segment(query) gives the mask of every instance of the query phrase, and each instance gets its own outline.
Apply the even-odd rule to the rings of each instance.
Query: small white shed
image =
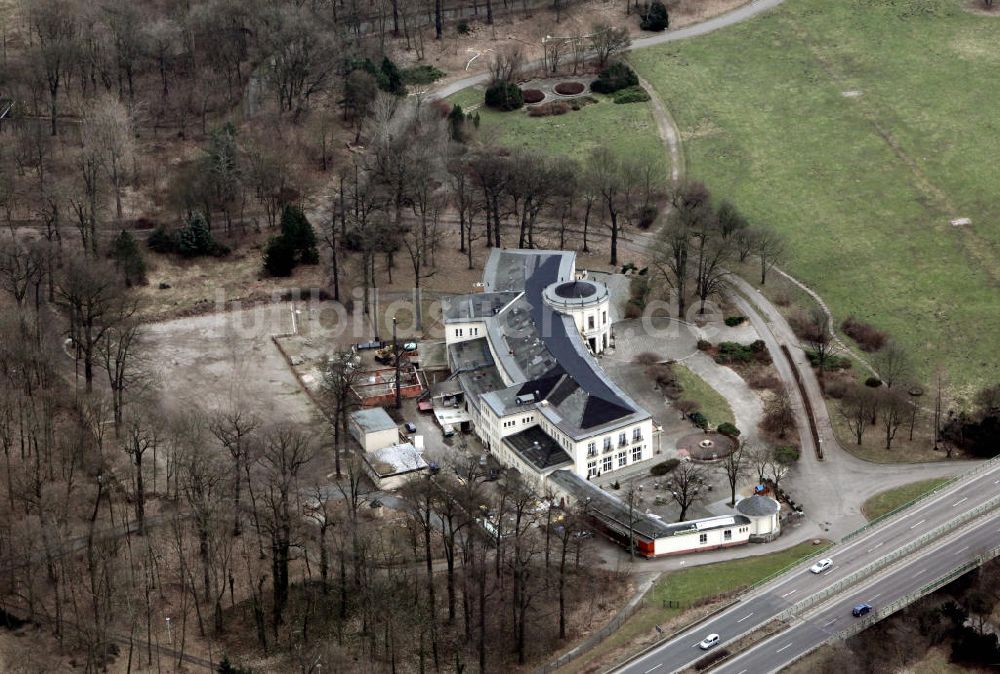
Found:
[[[349,418],[349,429],[351,434],[366,452],[370,452],[397,444],[400,440],[398,426],[384,409],[379,407],[362,409],[352,412]]]
[[[755,494],[738,502],[735,507],[736,511],[750,519],[750,542],[768,542],[775,539],[780,533],[780,504],[776,500],[759,494]]]

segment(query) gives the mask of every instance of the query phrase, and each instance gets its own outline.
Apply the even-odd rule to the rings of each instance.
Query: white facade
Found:
[[[696,528],[692,532],[657,538],[653,542],[655,557],[711,550],[748,543],[751,535],[751,524],[735,522],[732,516],[706,518],[692,521]]]

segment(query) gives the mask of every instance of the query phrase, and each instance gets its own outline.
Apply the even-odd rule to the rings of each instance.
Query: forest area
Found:
[[[315,270],[329,298],[339,298],[342,284],[375,289],[397,270],[418,286],[433,274],[446,246],[472,267],[474,246],[533,244],[543,236],[567,239],[571,212],[593,211],[594,244],[619,234],[621,225],[604,222],[597,188],[584,194],[581,167],[507,152],[475,137],[475,120],[405,92],[422,71],[396,65],[434,35],[436,17],[471,3],[473,11],[513,14],[512,2],[407,4],[394,37],[396,2],[32,2],[0,4],[3,44],[0,74],[0,284],[2,288],[0,429],[4,466],[0,547],[2,623],[20,641],[21,658],[2,652],[7,671],[193,671],[229,667],[229,671],[501,671],[538,662],[603,620],[625,591],[625,577],[593,565],[577,514],[545,506],[514,476],[487,485],[477,463],[457,457],[433,479],[419,482],[394,510],[372,498],[356,457],[345,451],[346,433],[322,433],[274,420],[235,390],[227,405],[175,410],[161,396],[155,355],[144,348],[144,321],[160,315],[148,276],[159,268],[204,262],[221,270],[242,254],[252,263],[251,278],[277,279]],[[331,382],[321,403],[337,420],[348,410]],[[633,167],[628,190],[654,198],[653,186]],[[493,535],[481,526],[483,518],[510,524]],[[572,3],[556,1],[544,11],[562,12]],[[511,77],[520,57],[510,54]]]

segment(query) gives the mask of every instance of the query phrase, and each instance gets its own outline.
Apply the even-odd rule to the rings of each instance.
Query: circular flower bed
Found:
[[[537,89],[526,89],[522,90],[524,102],[527,104],[531,104],[540,102],[545,99],[545,94],[541,91]]]
[[[576,95],[582,93],[585,89],[585,85],[579,82],[561,82],[554,87],[555,92],[561,95]]]

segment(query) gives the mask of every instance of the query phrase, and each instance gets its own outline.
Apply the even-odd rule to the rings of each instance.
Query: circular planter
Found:
[[[544,92],[537,89],[524,89],[522,92],[525,104],[531,104],[538,103],[544,100],[545,96]]]
[[[579,82],[569,81],[571,82],[562,82],[554,86],[554,91],[559,94],[568,96],[582,94],[586,89],[585,85]]]
[[[677,448],[686,451],[691,458],[697,461],[710,462],[724,458],[735,450],[737,443],[732,438],[716,433],[695,433],[683,437],[678,441]]]

